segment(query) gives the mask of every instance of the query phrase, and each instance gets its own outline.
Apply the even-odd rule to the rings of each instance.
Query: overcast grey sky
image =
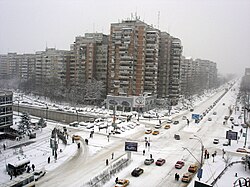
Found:
[[[249,58],[250,50],[250,0],[0,0],[0,54],[5,54],[9,52],[26,53],[34,53],[35,51],[44,50],[46,46],[61,49],[69,49],[70,45],[74,42],[75,36],[83,35],[87,32],[102,32],[109,35],[110,24],[131,17],[131,13],[136,13],[145,22],[158,28],[158,12],[160,12],[159,26],[160,30],[169,32],[173,36],[180,38],[182,42],[184,56],[211,60],[217,63],[219,72],[224,73],[239,73],[243,74],[245,67],[250,67],[250,62]]]

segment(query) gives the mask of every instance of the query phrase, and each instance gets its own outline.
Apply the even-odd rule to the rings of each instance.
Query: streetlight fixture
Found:
[[[194,138],[191,137],[190,139],[195,139],[199,141],[201,145],[201,156],[200,167],[198,173],[198,175],[199,181],[201,177],[202,179],[202,170],[203,158],[204,146],[202,141],[201,138],[196,135],[194,135]]]

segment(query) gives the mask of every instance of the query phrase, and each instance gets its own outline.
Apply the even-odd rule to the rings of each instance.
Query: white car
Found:
[[[156,124],[155,127],[156,129],[160,129],[162,126],[160,124]]]

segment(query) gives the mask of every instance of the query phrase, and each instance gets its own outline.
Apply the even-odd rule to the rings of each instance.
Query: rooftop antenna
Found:
[[[159,30],[159,28],[160,16],[160,11],[158,11],[158,17],[157,26]]]

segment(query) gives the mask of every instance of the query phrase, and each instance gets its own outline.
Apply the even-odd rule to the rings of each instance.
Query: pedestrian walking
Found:
[[[7,173],[10,175],[10,180],[12,180],[12,176],[13,176],[11,171]]]
[[[3,144],[3,149],[6,150],[6,146],[7,145]]]
[[[114,153],[112,151],[111,158],[112,160],[114,157]]]
[[[177,175],[179,174],[175,173],[175,180],[177,180]]]
[[[148,144],[147,140],[145,143],[145,148],[147,148]]]
[[[50,162],[50,157],[48,157],[48,165]]]
[[[143,150],[143,157],[145,154],[145,150]]]
[[[30,172],[31,169],[29,165],[27,168],[27,173],[31,173]]]
[[[178,174],[177,173],[176,180],[179,181],[180,175]]]
[[[152,154],[150,154],[150,158],[152,159]]]
[[[116,177],[115,182],[117,185],[118,181],[118,177]]]
[[[85,142],[87,146],[88,144],[88,139],[85,139]]]
[[[241,135],[243,131],[243,130],[242,128],[240,131]]]
[[[109,162],[107,158],[106,161],[106,166],[108,166]]]
[[[34,172],[35,168],[35,165],[33,163],[32,165],[32,169]]]
[[[207,159],[209,159],[209,151],[207,154]]]

